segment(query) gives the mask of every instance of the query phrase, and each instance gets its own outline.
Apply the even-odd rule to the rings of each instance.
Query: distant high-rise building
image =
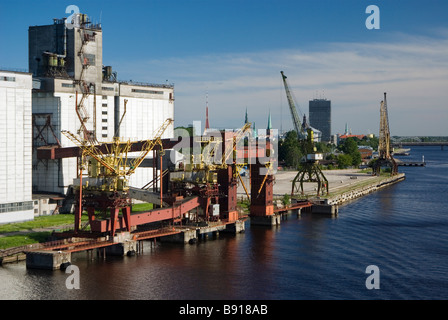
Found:
[[[331,142],[331,101],[326,99],[314,99],[309,101],[309,116],[310,126],[319,130],[322,134],[321,141],[324,142]]]

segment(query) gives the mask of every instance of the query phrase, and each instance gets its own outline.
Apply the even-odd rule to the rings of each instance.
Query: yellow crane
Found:
[[[119,137],[114,137],[112,144],[108,147],[105,143],[106,149],[105,153],[101,151],[101,145],[93,145],[88,141],[83,139],[68,131],[61,131],[65,136],[74,143],[82,150],[83,154],[89,157],[88,162],[88,174],[89,178],[86,183],[86,189],[102,191],[127,191],[129,188],[128,184],[129,178],[141,164],[150,151],[152,151],[156,145],[162,146],[161,137],[173,120],[168,118],[156,132],[152,139],[148,139],[143,145],[140,155],[136,158],[132,159],[127,156],[133,143],[129,141],[125,142],[120,141]]]
[[[391,153],[390,140],[390,134],[387,103],[386,96],[386,91],[384,94],[384,98],[381,102],[380,107],[380,130],[379,134],[378,159],[374,162],[373,167],[373,174],[378,175],[380,174],[382,166],[386,166],[391,168],[391,175],[396,175],[398,172],[398,166],[394,158]]]

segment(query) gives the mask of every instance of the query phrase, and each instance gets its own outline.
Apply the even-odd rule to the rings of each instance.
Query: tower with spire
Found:
[[[206,115],[205,130],[211,129],[210,128],[209,121],[208,110],[208,106],[206,106]]]
[[[269,138],[271,135],[272,124],[271,117],[271,113],[269,110],[268,122],[266,134]]]
[[[206,95],[206,119],[205,123],[204,134],[210,129],[209,119],[208,108],[208,92]]]
[[[252,125],[253,129],[252,127],[253,134],[254,135],[252,135],[254,139],[257,139],[258,138],[256,129],[255,122],[253,122],[253,127]]]

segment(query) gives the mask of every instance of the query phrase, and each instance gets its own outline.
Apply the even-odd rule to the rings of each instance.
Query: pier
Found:
[[[85,252],[92,257],[95,250],[98,257],[115,256],[130,256],[136,254],[141,253],[143,249],[143,241],[150,241],[171,242],[183,244],[193,244],[202,239],[206,239],[211,235],[216,238],[220,233],[226,233],[237,234],[245,231],[244,219],[232,222],[225,222],[223,221],[198,225],[193,224],[180,227],[166,227],[150,230],[134,232],[117,232],[113,239],[109,236],[97,237],[93,237],[89,233],[70,236],[70,233],[53,234],[56,236],[63,237],[63,239],[34,244],[5,250],[0,252],[0,261],[5,263],[22,260],[26,260],[26,267],[32,269],[42,269],[53,270],[62,269],[71,264],[72,254],[81,252]]]
[[[405,161],[401,162],[397,162],[397,165],[400,166],[422,166],[420,167],[426,166],[426,163],[425,162],[411,161]]]
[[[422,161],[404,161],[399,159],[395,159],[395,163],[396,162],[398,166],[411,166],[422,167],[426,166],[426,161],[425,163],[424,157],[422,157]]]

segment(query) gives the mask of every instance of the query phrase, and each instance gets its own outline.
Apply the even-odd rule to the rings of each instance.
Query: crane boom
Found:
[[[296,132],[299,139],[301,139],[305,138],[306,134],[303,129],[301,123],[297,110],[295,105],[287,82],[287,78],[284,74],[283,71],[280,71],[282,76],[285,89],[287,98],[291,113],[294,127]]]
[[[143,150],[140,156],[133,161],[131,163],[130,168],[126,173],[126,175],[130,175],[134,173],[135,171],[143,161],[148,154],[157,144],[162,145],[161,138],[163,134],[168,127],[168,126],[172,124],[174,120],[169,118],[162,125],[155,134],[153,138],[154,139],[147,140],[143,146]]]
[[[109,163],[103,159],[102,158],[102,153],[98,151],[95,145],[86,144],[88,143],[85,139],[84,141],[72,133],[66,130],[62,130],[61,132],[70,140],[81,148],[85,153],[93,158],[103,165],[105,167],[115,174],[118,175],[121,173]]]
[[[222,164],[225,165],[230,157],[230,156],[234,154],[235,150],[235,147],[242,138],[244,138],[246,132],[250,129],[251,125],[251,123],[245,123],[245,125],[237,131],[235,135],[234,134],[233,142],[226,145],[226,148],[222,156]]]

